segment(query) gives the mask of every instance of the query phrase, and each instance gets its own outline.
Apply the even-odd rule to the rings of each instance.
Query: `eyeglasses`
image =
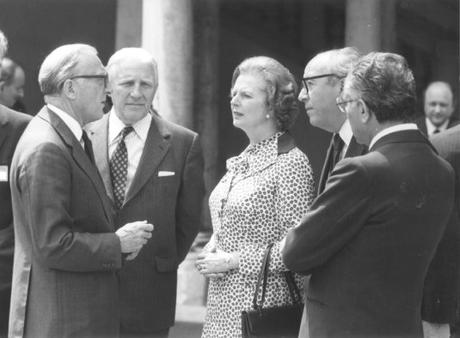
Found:
[[[86,75],[76,75],[69,78],[70,79],[75,79],[80,78],[91,79],[95,78],[96,79],[103,79],[104,81],[104,85],[106,88],[107,84],[107,74],[99,74],[89,75],[84,74]]]
[[[302,82],[303,86],[308,94],[309,94],[309,90],[307,82],[310,80],[326,77],[331,77],[331,76],[341,79],[345,78],[345,76],[340,76],[336,74],[330,73],[326,74],[324,74],[308,77],[306,77],[302,78]]]
[[[336,104],[341,112],[344,113],[346,113],[346,108],[348,104],[349,103],[361,100],[359,98],[357,99],[343,100],[339,97],[337,97],[336,100]]]

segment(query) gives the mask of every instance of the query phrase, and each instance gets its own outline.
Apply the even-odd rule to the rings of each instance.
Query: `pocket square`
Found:
[[[175,174],[175,172],[171,171],[159,171],[158,173],[158,177],[174,176]]]
[[[8,182],[8,166],[6,165],[0,165],[0,182]]]

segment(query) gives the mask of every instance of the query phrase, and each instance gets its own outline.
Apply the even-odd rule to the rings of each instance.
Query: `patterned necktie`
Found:
[[[93,150],[92,148],[92,144],[86,132],[83,129],[82,138],[84,145],[84,149],[91,162],[94,164],[95,163]]]
[[[126,184],[127,177],[128,159],[128,155],[126,145],[124,140],[127,135],[134,130],[132,126],[129,126],[124,128],[121,132],[121,136],[115,151],[112,156],[110,160],[110,169],[114,198],[117,209],[120,209],[122,206],[124,201]]]

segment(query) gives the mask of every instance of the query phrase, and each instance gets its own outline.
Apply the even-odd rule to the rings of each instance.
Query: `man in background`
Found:
[[[158,74],[157,65],[151,54],[140,48],[125,48],[116,52],[109,60],[106,68],[109,76],[108,91],[113,103],[112,110],[101,119],[88,127],[95,149],[96,163],[103,178],[106,190],[117,211],[115,221],[116,226],[140,217],[155,225],[155,235],[142,250],[136,259],[125,264],[119,274],[120,286],[121,337],[168,337],[169,329],[174,323],[176,295],[177,267],[184,259],[199,229],[201,205],[203,194],[203,164],[198,134],[163,119],[150,107],[158,86]]]
[[[9,184],[9,174],[11,162],[16,145],[30,119],[27,115],[21,114],[9,109],[0,103],[0,338],[7,337],[8,327],[8,321],[10,301],[14,243],[14,234],[10,187]],[[4,34],[0,30],[0,61],[6,53],[7,47],[7,40]]]
[[[454,111],[454,96],[450,85],[446,82],[438,81],[429,84],[424,93],[424,116],[416,120],[417,125],[424,135],[431,137],[436,134],[454,126],[460,122],[451,118]]]
[[[91,143],[82,126],[101,117],[105,96],[107,74],[93,47],[83,44],[72,44],[58,47],[47,56],[40,67],[38,80],[46,104],[31,121],[18,143],[12,162],[10,178],[15,232],[15,246],[9,332],[9,337],[119,337],[119,281],[116,273],[122,266],[123,254],[127,261],[134,258],[151,236],[153,226],[145,221],[129,223],[115,231],[113,220],[113,209],[105,193],[104,186],[95,166]]]
[[[24,112],[25,114],[25,108],[23,102],[24,95],[25,75],[24,70],[17,63],[12,60],[8,58],[3,58],[0,64],[0,104],[2,104],[17,111]]]

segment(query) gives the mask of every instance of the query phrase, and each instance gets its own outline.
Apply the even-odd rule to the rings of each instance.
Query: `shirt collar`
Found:
[[[122,130],[126,126],[119,118],[115,112],[113,106],[109,114],[109,145],[116,141]],[[146,141],[149,129],[151,124],[152,118],[151,114],[147,113],[145,117],[138,121],[134,124],[132,126],[136,135],[144,142]]]
[[[435,130],[437,129],[440,131],[445,131],[447,128],[449,121],[449,119],[446,119],[446,120],[441,126],[437,127],[433,124],[429,118],[425,118],[427,130],[427,134],[430,135],[432,135]]]
[[[415,123],[402,123],[384,129],[382,130],[373,137],[369,146],[370,150],[376,142],[383,137],[389,134],[400,131],[407,130],[416,130],[418,129]]]
[[[47,107],[62,119],[63,121],[71,131],[79,142],[81,141],[83,132],[82,128],[77,120],[73,117],[64,111],[53,105],[48,103]]]
[[[339,131],[339,134],[341,138],[344,142],[347,147],[348,147],[350,143],[353,136],[351,126],[348,119],[346,119],[344,123],[342,125]]]

